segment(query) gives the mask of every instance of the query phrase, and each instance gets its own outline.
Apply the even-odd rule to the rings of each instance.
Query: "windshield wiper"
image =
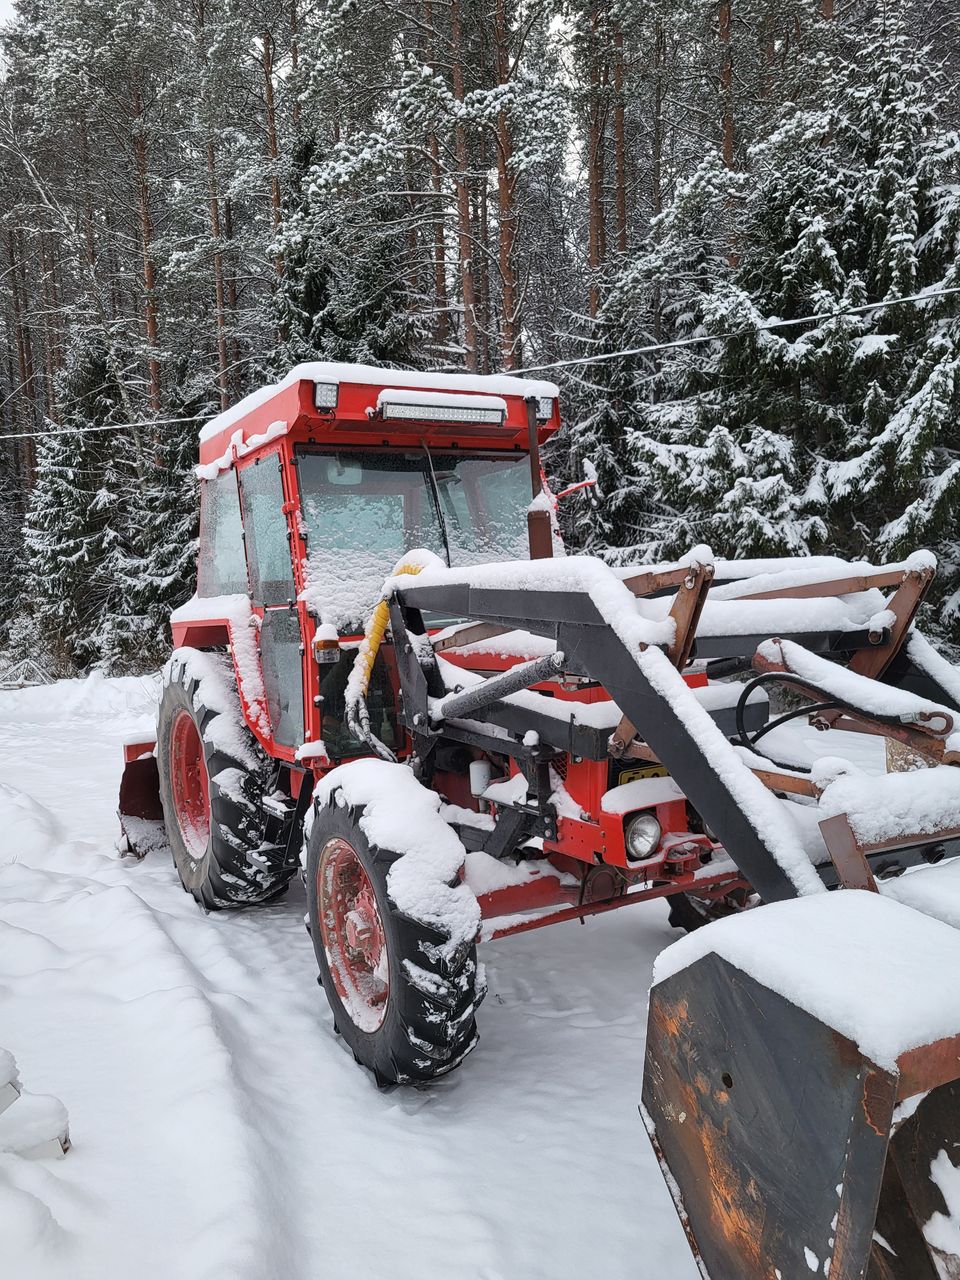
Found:
[[[427,458],[431,484],[431,489],[439,522],[441,534],[444,546],[447,568],[452,567],[449,538],[445,515],[443,511],[437,479],[431,454],[425,442],[421,442],[422,448]]]

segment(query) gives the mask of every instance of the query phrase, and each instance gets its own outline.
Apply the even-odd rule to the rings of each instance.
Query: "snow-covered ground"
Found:
[[[694,1280],[698,1274],[638,1117],[647,990],[654,956],[676,936],[656,902],[484,946],[490,994],[480,1012],[481,1044],[461,1069],[429,1090],[380,1093],[338,1040],[319,989],[299,883],[280,906],[206,917],[182,891],[167,857],[135,863],[114,854],[121,740],[151,710],[151,681],[95,679],[0,695],[0,1045],[16,1055],[26,1089],[60,1096],[69,1111],[72,1149],[60,1162],[0,1153],[0,1274],[4,1280],[417,1280],[428,1274],[459,1280],[607,1279]]]

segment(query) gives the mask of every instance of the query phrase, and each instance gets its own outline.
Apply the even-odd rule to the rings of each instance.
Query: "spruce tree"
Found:
[[[855,48],[832,47],[816,58],[819,103],[805,110],[788,103],[771,135],[750,150],[746,172],[726,170],[717,155],[708,155],[652,230],[654,241],[622,274],[601,315],[602,322],[627,299],[628,330],[642,340],[655,325],[666,340],[709,339],[666,352],[655,375],[633,374],[635,426],[624,431],[616,467],[625,480],[641,476],[642,509],[619,524],[616,541],[656,558],[702,538],[726,555],[804,554],[821,548],[883,560],[925,543],[941,553],[946,620],[956,621],[958,568],[952,524],[960,496],[960,468],[954,423],[960,403],[960,307],[955,296],[935,296],[918,306],[891,301],[926,289],[935,295],[957,283],[960,205],[955,176],[958,141],[937,123],[938,76],[923,61],[897,16],[881,9]],[[769,330],[768,323],[813,316],[823,320]]]
[[[119,390],[110,376],[106,355],[93,340],[76,344],[59,389],[65,413],[60,428],[48,423],[48,433],[38,442],[36,479],[30,498],[25,527],[27,603],[39,635],[56,668],[67,675],[99,659],[97,637],[112,602],[112,592],[101,571],[123,521],[119,459],[128,449],[123,431],[95,430],[124,419]]]

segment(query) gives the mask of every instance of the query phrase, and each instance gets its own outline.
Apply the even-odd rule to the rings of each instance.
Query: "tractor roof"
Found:
[[[204,469],[229,466],[230,460],[291,432],[313,439],[334,438],[346,444],[369,443],[406,445],[426,438],[442,447],[461,442],[472,447],[526,448],[527,422],[526,398],[537,398],[540,441],[559,427],[557,404],[558,388],[551,382],[501,375],[487,376],[398,370],[351,364],[314,362],[295,366],[280,382],[258,389],[209,421],[200,431],[200,456]]]

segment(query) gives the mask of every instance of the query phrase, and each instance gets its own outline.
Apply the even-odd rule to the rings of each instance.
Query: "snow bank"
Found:
[[[0,847],[0,865],[25,858],[29,859],[41,855],[51,848],[62,836],[60,825],[52,813],[31,796],[5,783],[0,782],[0,830],[4,834]]]
[[[90,719],[113,720],[149,717],[154,721],[160,686],[159,675],[107,678],[98,669],[84,677],[62,680],[49,685],[27,687],[18,690],[4,691],[0,703],[0,724],[19,725],[25,723],[38,724]]]
[[[23,1090],[18,1100],[0,1114],[0,1152],[14,1153],[29,1156],[63,1155],[61,1142],[65,1143],[68,1135],[68,1116],[66,1107],[59,1099],[50,1095],[34,1094]]]
[[[960,967],[960,932],[874,892],[843,890],[764,906],[710,924],[665,949],[654,964],[654,983],[659,983],[713,952],[856,1043],[865,1055],[880,1066],[893,1071],[898,1055],[928,1042],[960,1033],[960,989],[955,980]]]
[[[481,916],[475,895],[460,879],[467,851],[453,830],[440,816],[440,795],[421,786],[407,766],[374,759],[362,759],[336,767],[317,783],[314,793],[315,805],[327,805],[335,796],[338,804],[363,807],[360,827],[371,844],[402,854],[391,866],[387,876],[387,889],[398,910],[412,918],[448,931],[453,948],[476,939]]]

